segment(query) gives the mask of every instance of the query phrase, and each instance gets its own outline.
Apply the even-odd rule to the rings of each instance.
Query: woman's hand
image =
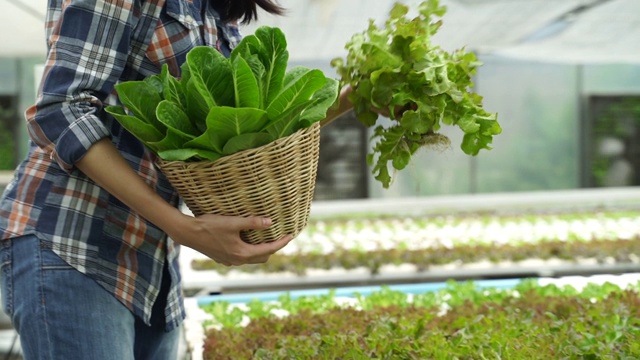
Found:
[[[353,108],[353,104],[349,100],[349,96],[353,90],[350,85],[345,85],[341,90],[335,106],[328,111],[325,119],[321,121],[321,126],[324,126],[332,122],[345,113]],[[418,109],[415,103],[410,103],[403,107],[399,107],[395,109],[393,118],[397,119],[401,117],[405,111]],[[387,108],[379,109],[372,106],[371,111],[372,111],[390,119],[391,114]]]
[[[219,263],[228,266],[263,263],[268,261],[269,257],[287,245],[293,238],[289,235],[270,243],[252,245],[245,242],[241,239],[240,232],[246,230],[258,230],[267,229],[271,224],[270,219],[258,217],[241,217],[206,214],[194,218],[186,215],[173,227],[168,230],[168,235],[176,242],[198,251]]]
[[[193,248],[216,261],[226,265],[236,265],[252,263],[261,263],[267,261],[271,255],[287,245],[291,238],[286,236],[280,240],[267,244],[251,245],[241,240],[240,231],[245,230],[269,228],[270,220],[256,217],[252,218],[204,215],[195,218],[184,214],[163,199],[137,175],[121,155],[109,139],[103,139],[92,146],[82,160],[77,163],[77,167],[98,184],[142,216],[159,227],[178,243]]]
[[[417,105],[414,103],[410,103],[402,107],[396,107],[394,110],[394,114],[393,119],[398,119],[402,117],[405,111],[412,110],[417,110]],[[380,109],[373,107],[370,109],[374,112],[378,113],[378,114],[388,118],[392,118],[390,112],[388,108]]]

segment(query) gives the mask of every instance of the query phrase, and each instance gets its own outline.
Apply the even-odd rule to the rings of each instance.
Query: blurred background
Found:
[[[486,110],[497,113],[504,134],[494,137],[494,150],[481,152],[477,157],[466,156],[458,147],[460,142],[459,131],[451,132],[452,149],[444,153],[421,152],[407,169],[397,175],[393,185],[388,191],[381,188],[362,165],[366,150],[367,133],[349,116],[324,133],[317,197],[322,199],[359,197],[388,198],[433,195],[546,190],[640,185],[639,149],[640,101],[640,1],[629,0],[443,0],[448,10],[434,41],[448,52],[462,47],[475,52],[483,63],[475,79],[475,90],[483,96]],[[345,56],[344,45],[353,34],[365,30],[369,18],[382,23],[394,1],[382,0],[290,0],[280,2],[290,11],[286,17],[263,17],[261,23],[280,26],[287,35],[293,62],[322,69],[331,75],[330,59]],[[413,5],[419,1],[404,1]]]
[[[504,132],[494,138],[493,151],[483,151],[476,157],[467,156],[459,148],[461,138],[457,129],[442,129],[452,139],[452,148],[442,152],[419,152],[403,172],[395,174],[392,186],[384,190],[369,172],[365,159],[370,147],[368,130],[350,113],[323,129],[314,208],[321,209],[324,202],[359,200],[389,200],[399,208],[407,205],[400,200],[449,196],[484,195],[479,201],[503,201],[505,194],[512,197],[511,204],[518,202],[517,194],[550,192],[582,190],[597,188],[633,188],[640,185],[640,15],[640,0],[440,0],[448,8],[443,26],[433,40],[448,52],[463,47],[476,53],[483,64],[474,79],[475,91],[483,96],[485,110],[496,113]],[[25,154],[28,142],[22,112],[35,101],[39,69],[44,61],[43,21],[46,8],[46,0],[0,0],[0,172],[0,191],[6,185],[12,170]],[[337,76],[329,61],[346,55],[345,44],[353,34],[364,31],[370,18],[379,23],[385,20],[394,0],[279,0],[288,13],[283,18],[261,14],[260,21],[241,28],[246,35],[260,25],[279,26],[287,37],[291,66],[298,65],[321,69],[331,76]],[[574,198],[576,206],[587,201],[591,193]],[[13,345],[14,334],[6,334],[5,348]],[[327,211],[336,211],[338,205],[330,205]],[[414,6],[420,1],[401,1]],[[607,193],[598,195],[604,201]],[[534,195],[528,201],[541,197]]]
[[[456,194],[571,189],[588,187],[631,186],[640,185],[640,161],[639,152],[640,96],[640,2],[634,0],[442,0],[448,10],[435,42],[448,51],[464,47],[476,53],[483,63],[475,79],[475,90],[483,96],[486,110],[497,113],[504,133],[494,138],[494,149],[470,158],[459,149],[459,130],[451,129],[452,148],[444,152],[420,152],[404,172],[397,174],[391,189],[384,190],[372,178],[364,160],[369,147],[367,131],[349,114],[324,130],[316,196],[318,200],[361,198],[388,198]],[[39,65],[43,63],[44,41],[42,26],[46,4],[45,0],[0,0],[0,87],[0,170],[11,170],[25,153],[27,138],[23,124],[23,110],[33,103]],[[344,45],[352,35],[365,29],[370,18],[382,22],[394,2],[390,0],[280,0],[288,12],[285,17],[262,16],[259,22],[243,28],[246,35],[261,25],[279,26],[287,35],[291,64],[319,68],[334,76],[330,60],[345,55]]]

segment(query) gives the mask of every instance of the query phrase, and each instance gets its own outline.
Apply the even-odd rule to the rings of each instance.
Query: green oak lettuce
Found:
[[[211,47],[197,46],[188,53],[179,78],[172,76],[165,64],[159,74],[150,76],[140,81],[128,81],[115,85],[116,90],[122,105],[108,106],[105,110],[163,160],[172,161],[213,161],[240,151],[258,147],[287,136],[324,118],[328,109],[337,101],[339,81],[325,77],[321,70],[299,67],[288,68],[288,54],[285,36],[279,28],[263,26],[257,29],[254,34],[245,37],[227,58]]]
[[[431,43],[431,38],[438,30],[442,23],[440,19],[447,10],[436,0],[425,0],[418,5],[417,17],[409,18],[409,6],[396,2],[383,28],[377,27],[372,19],[367,30],[352,37],[345,47],[348,51],[346,59],[337,58],[332,61],[343,83],[350,84],[354,91],[349,95],[357,118],[367,127],[374,127],[373,138],[378,140],[368,158],[372,171],[385,188],[389,187],[391,180],[389,162],[395,170],[402,170],[407,166],[413,154],[423,146],[449,145],[449,138],[437,133],[442,125],[457,126],[464,132],[461,148],[466,154],[475,155],[482,149],[490,149],[493,136],[502,133],[495,114],[489,113],[482,108],[482,97],[468,90],[473,86],[471,78],[480,64],[474,54],[461,49],[450,53]],[[387,109],[391,115],[392,125],[384,126],[377,123],[378,114],[372,108]]]

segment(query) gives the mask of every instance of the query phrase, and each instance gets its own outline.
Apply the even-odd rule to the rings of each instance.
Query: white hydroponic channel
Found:
[[[477,216],[477,217],[442,216],[419,218],[412,217],[385,219],[358,219],[339,221],[314,221],[292,242],[281,253],[292,254],[313,252],[330,253],[338,249],[358,249],[366,251],[401,248],[412,250],[436,247],[452,248],[458,245],[481,244],[492,244],[496,245],[536,243],[546,241],[604,240],[633,239],[640,235],[640,216],[636,216],[632,213],[592,213],[594,214],[524,216],[520,217]]]
[[[386,249],[404,249],[413,250],[433,248],[452,248],[462,245],[474,245],[533,244],[548,241],[634,240],[640,238],[640,216],[634,212],[604,213],[509,216],[443,216],[369,219],[365,218],[346,220],[313,220],[288,246],[281,250],[281,254],[288,255],[311,253],[329,254],[340,249],[367,251]],[[270,274],[250,274],[235,269],[223,276],[213,271],[193,271],[190,264],[193,259],[206,259],[203,255],[184,247],[181,259],[185,273],[185,281],[205,282],[223,278],[243,279]],[[434,271],[468,268],[506,267],[515,265],[508,261],[497,264],[486,261],[475,263],[429,266]],[[517,266],[559,265],[567,261],[556,259],[529,259],[517,262]],[[399,265],[384,265],[379,272],[392,271],[416,272],[416,266],[411,264]],[[344,270],[340,269],[308,269],[307,276],[332,276]],[[574,259],[578,264],[596,264],[603,259]],[[349,270],[350,274],[367,273],[367,268]],[[629,254],[630,261],[640,263],[640,259],[634,254]],[[613,263],[615,259],[605,259],[605,262]],[[296,276],[288,273],[276,276]]]

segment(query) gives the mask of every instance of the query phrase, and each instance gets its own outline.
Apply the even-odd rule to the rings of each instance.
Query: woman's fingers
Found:
[[[248,230],[263,230],[269,228],[272,223],[271,219],[264,217],[243,217],[206,214],[196,218],[192,218],[183,231],[176,233],[175,240],[182,244],[193,248],[221,264],[228,266],[263,263],[268,261],[269,257],[284,247],[292,240],[294,236],[288,235],[270,243],[252,245],[242,240],[241,233]]]
[[[393,118],[397,119],[401,118],[404,112],[410,110],[417,110],[417,104],[412,102],[401,107],[399,106],[394,108],[394,116]],[[391,118],[391,114],[390,109],[386,108],[379,109],[379,108],[372,107],[371,110],[385,117],[390,118]]]
[[[280,239],[269,243],[255,244],[248,244],[243,242],[241,253],[233,260],[233,265],[254,264],[264,263],[268,261],[271,255],[272,255],[284,248],[294,238],[290,235],[286,235]]]
[[[254,256],[267,255],[271,255],[279,251],[286,246],[289,242],[293,240],[293,237],[290,235],[286,235],[280,239],[272,242],[252,245],[250,245],[250,251],[254,252]]]
[[[208,215],[202,215],[205,216],[209,216],[218,218],[216,220],[225,223],[221,224],[228,229],[236,231],[253,230],[262,230],[266,229],[270,227],[272,223],[271,219],[266,217],[248,217],[230,216]]]

